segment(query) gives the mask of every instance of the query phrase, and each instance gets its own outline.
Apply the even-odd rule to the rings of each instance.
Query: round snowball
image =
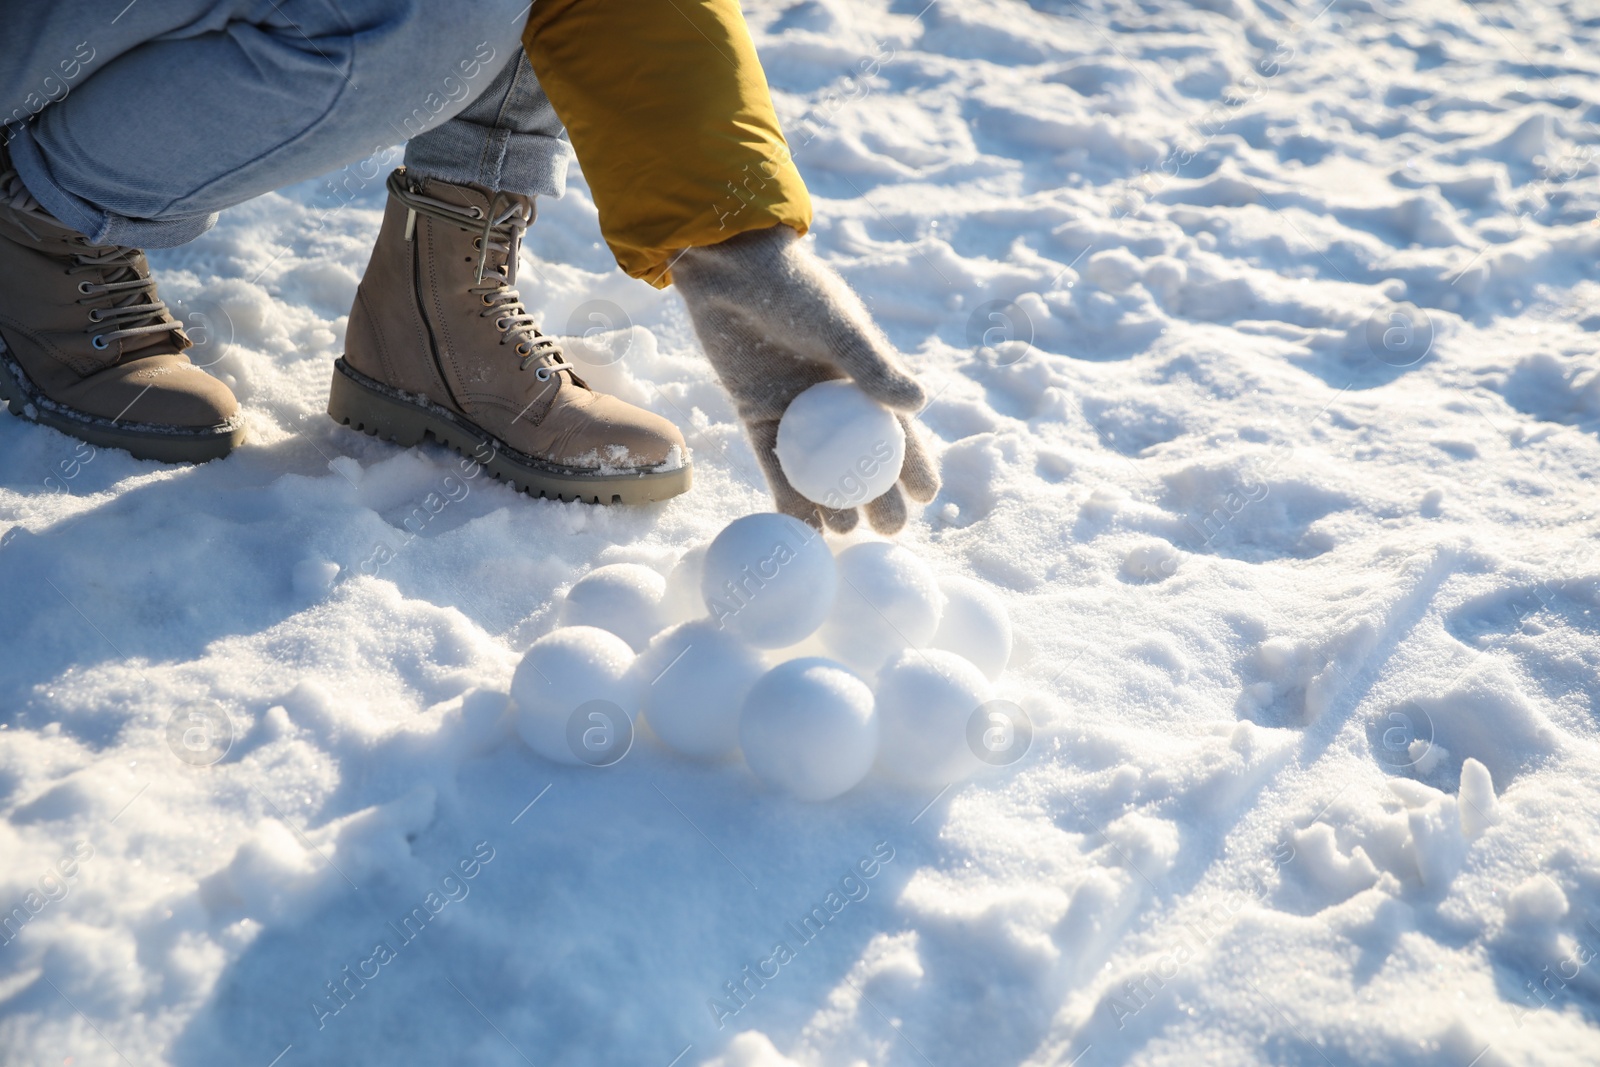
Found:
[[[669,624],[690,621],[705,616],[706,607],[701,589],[707,545],[701,544],[690,548],[682,555],[667,576],[661,606],[663,619]]]
[[[579,715],[588,723],[586,708],[611,720],[608,727],[631,740],[632,724],[638,704],[636,681],[630,670],[635,657],[628,645],[617,635],[594,627],[578,626],[557,629],[534,642],[515,671],[510,692],[520,735],[538,754],[557,762],[575,765],[592,761],[580,757],[571,740],[572,719]],[[617,716],[628,719],[625,726]]]
[[[720,759],[731,755],[738,749],[740,716],[746,696],[766,668],[759,654],[708,619],[680,625],[660,634],[639,657],[633,668],[641,691],[641,714],[661,742],[680,754],[701,759]]]
[[[905,452],[905,433],[896,415],[847,380],[831,380],[814,385],[794,398],[779,422],[775,449],[781,468],[792,486],[809,500],[836,509],[855,507],[875,499],[889,490],[899,477]]]
[[[665,588],[665,579],[651,568],[637,564],[613,564],[595,568],[573,585],[559,609],[558,626],[591,626],[608,631],[622,638],[634,650],[642,649],[665,624],[661,616],[661,601]]]
[[[878,749],[878,725],[872,693],[862,681],[840,664],[820,658],[790,660],[772,669],[757,681],[746,698],[738,730],[746,761],[760,780],[802,801],[821,801],[841,795],[859,783],[870,770]]]
[[[1009,661],[1013,644],[1012,628],[1003,604],[989,588],[978,582],[962,577],[945,577],[938,582],[945,599],[940,625],[931,643],[932,647],[958,653],[975,665],[992,681],[998,679]]]
[[[819,533],[804,523],[784,514],[762,513],[738,518],[717,535],[705,553],[701,587],[704,603],[714,621],[741,639],[760,648],[777,648],[797,643],[815,631],[827,617],[834,603],[837,575],[834,559]]]
[[[839,554],[836,562],[840,579],[834,606],[819,635],[830,654],[866,675],[876,671],[892,654],[908,647],[922,647],[932,640],[940,624],[943,598],[936,577],[913,552],[889,542],[868,542],[852,546]]]
[[[967,776],[984,765],[970,747],[967,729],[972,716],[988,699],[988,681],[974,665],[958,655],[940,650],[909,650],[896,655],[880,672],[876,691],[876,708],[880,723],[878,763],[887,775],[912,786],[942,786]]]

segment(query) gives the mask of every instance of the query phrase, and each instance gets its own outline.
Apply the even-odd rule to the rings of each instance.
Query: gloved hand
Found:
[[[744,423],[779,510],[815,525],[846,533],[858,524],[857,508],[834,510],[806,500],[786,480],[774,451],[779,419],[800,392],[822,381],[848,377],[868,395],[897,412],[907,439],[898,485],[862,506],[874,530],[888,535],[904,527],[907,516],[906,496],[925,504],[939,491],[938,474],[918,438],[911,417],[926,402],[923,389],[901,364],[898,355],[849,286],[806,247],[792,227],[781,225],[744,233],[719,244],[683,250],[671,266],[702,345]]]

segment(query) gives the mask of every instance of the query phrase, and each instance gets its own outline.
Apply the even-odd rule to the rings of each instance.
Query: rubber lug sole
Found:
[[[8,349],[0,342],[0,400],[6,401],[11,414],[49,427],[98,447],[120,449],[141,460],[154,460],[165,463],[203,463],[224,457],[246,439],[246,427],[241,419],[236,425],[224,425],[212,430],[186,430],[133,422],[115,423],[47,404],[39,391],[14,362]]]
[[[496,437],[446,411],[395,395],[353,369],[341,358],[336,361],[329,396],[328,413],[335,422],[403,446],[416,446],[431,436],[436,442],[480,463],[487,472],[523,492],[556,500],[606,504],[643,504],[661,501],[685,493],[692,484],[692,466],[687,463],[674,470],[640,472],[636,474],[593,474],[546,465],[512,449]]]

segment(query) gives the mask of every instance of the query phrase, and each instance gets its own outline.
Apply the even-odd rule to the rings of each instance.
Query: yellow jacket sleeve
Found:
[[[737,0],[534,0],[523,41],[537,77],[564,125],[597,205],[602,233],[624,271],[661,288],[671,283],[670,259],[677,250],[718,243],[739,233],[785,223],[804,233],[812,219],[809,197],[780,130],[767,84]]]

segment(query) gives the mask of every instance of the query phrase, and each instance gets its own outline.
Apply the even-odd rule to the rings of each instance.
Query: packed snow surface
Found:
[[[441,448],[401,449],[332,425],[322,407],[395,153],[242,205],[197,243],[151,257],[179,317],[208,323],[194,356],[239,392],[253,441],[226,461],[188,469],[140,463],[11,418],[0,429],[0,1063],[109,1064],[837,1065],[1396,1064],[1448,1067],[1600,1063],[1600,379],[1594,333],[1600,326],[1600,20],[1574,3],[976,0],[963,4],[747,0],[746,11],[816,210],[815,249],[855,284],[932,398],[916,421],[946,485],[896,541],[932,569],[947,597],[936,645],[962,644],[949,580],[973,581],[1010,615],[1012,647],[978,720],[983,766],[949,786],[905,786],[874,772],[837,800],[803,804],[764,784],[742,759],[685,759],[641,725],[615,762],[601,722],[583,720],[600,756],[558,765],[530,749],[508,707],[521,657],[559,626],[565,592],[598,567],[629,563],[660,574],[663,625],[704,616],[705,543],[734,520],[772,507],[731,406],[697,350],[682,303],[615,270],[581,179],[530,228],[521,286],[591,382],[678,422],[695,454],[695,490],[648,509],[529,501]],[[595,629],[576,644],[610,648],[577,683],[627,698],[626,641]]]

